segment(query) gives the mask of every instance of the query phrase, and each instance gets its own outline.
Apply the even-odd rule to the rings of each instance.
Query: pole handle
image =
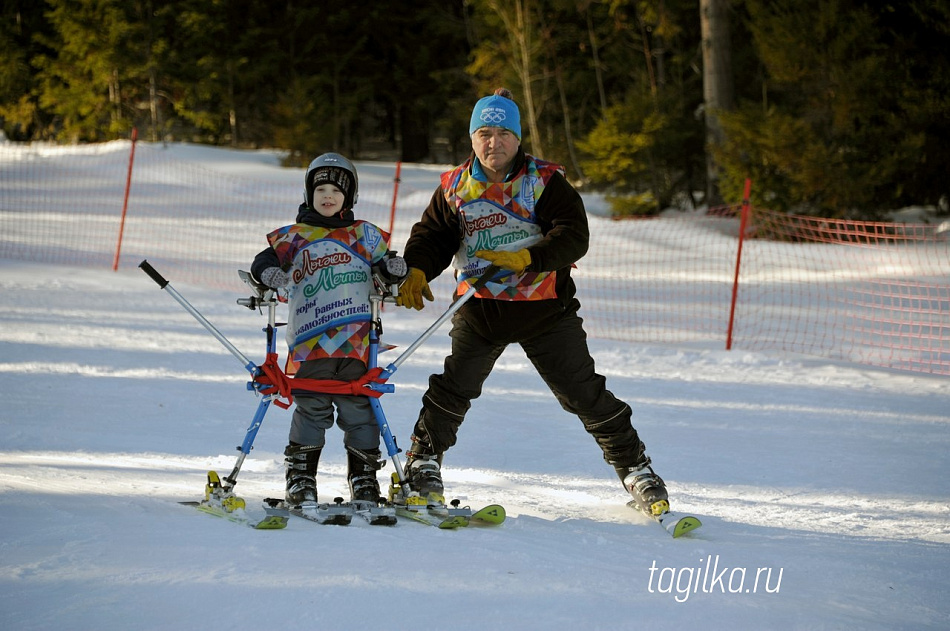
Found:
[[[385,370],[387,377],[391,376],[406,359],[414,352],[448,319],[501,269],[497,265],[491,264],[472,284],[466,292],[454,302],[450,306],[438,319],[391,364]]]
[[[472,285],[476,290],[480,289],[490,281],[501,269],[500,267],[492,263],[478,278]]]
[[[238,359],[242,362],[246,370],[253,373],[257,370],[256,366],[238,349],[206,318],[189,302],[159,273],[145,260],[138,266],[155,281],[162,289],[166,291],[210,333]]]
[[[144,260],[138,265],[142,270],[158,284],[161,289],[165,289],[169,282],[146,261],[148,260]]]

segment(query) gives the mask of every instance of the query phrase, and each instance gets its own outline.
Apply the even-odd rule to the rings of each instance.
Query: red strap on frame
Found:
[[[278,365],[276,353],[269,353],[264,364],[260,366],[262,374],[255,377],[254,381],[264,386],[259,391],[263,394],[278,394],[278,398],[274,400],[274,404],[286,410],[293,402],[293,396],[292,391],[322,394],[335,394],[377,397],[381,397],[383,393],[367,387],[370,383],[383,383],[387,380],[379,378],[383,370],[381,367],[372,368],[359,379],[352,381],[289,378]]]

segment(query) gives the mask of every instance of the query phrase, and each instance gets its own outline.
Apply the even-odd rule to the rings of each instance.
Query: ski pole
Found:
[[[499,271],[499,267],[491,264],[468,290],[457,300],[414,342],[392,363],[383,372],[381,377],[388,379],[407,358],[423,343],[449,318]],[[388,455],[394,466],[396,480],[401,487],[407,488],[408,486],[404,477],[402,464],[399,454],[399,450],[381,405],[377,398],[370,398],[369,402],[376,418]],[[378,332],[374,325],[370,335],[371,345],[370,364],[372,368],[376,365],[376,348],[379,342]],[[368,387],[383,392],[392,392],[394,387],[390,384],[373,382]],[[378,321],[380,298],[371,299],[374,323]]]
[[[149,264],[147,260],[143,260],[138,266],[155,281],[161,289],[166,291],[219,341],[229,351],[242,362],[246,370],[253,374],[257,371],[257,366],[238,349],[209,321],[199,312],[176,290],[170,285],[168,281]]]
[[[415,341],[395,360],[384,371],[389,375],[395,372],[402,363],[426,341],[446,321],[457,311],[501,269],[495,265],[490,266],[482,273],[463,295],[459,298]]]

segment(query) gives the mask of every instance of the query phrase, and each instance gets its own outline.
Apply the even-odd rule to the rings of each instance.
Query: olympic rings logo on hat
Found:
[[[521,134],[520,113],[515,103],[506,97],[495,95],[484,97],[478,101],[472,111],[469,128],[469,135],[473,134],[482,127],[499,127],[509,130],[520,140]]]
[[[500,123],[506,120],[506,113],[501,109],[487,109],[487,108],[481,112],[479,119],[483,122],[489,124],[495,124]]]

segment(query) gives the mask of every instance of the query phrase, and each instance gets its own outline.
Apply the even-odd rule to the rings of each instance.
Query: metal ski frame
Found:
[[[393,375],[401,364],[413,353],[466,302],[501,269],[491,264],[464,293],[416,340],[395,360],[382,370],[378,381],[370,382],[366,387],[381,393],[394,393],[394,386],[385,382]],[[262,370],[237,348],[208,320],[196,309],[159,273],[145,259],[138,266],[162,288],[166,291],[228,350],[241,362],[253,379],[247,385],[248,390],[260,393],[261,384],[254,380]],[[253,310],[266,306],[268,313],[268,323],[264,330],[266,337],[266,350],[268,355],[276,352],[276,309],[278,302],[277,291],[255,282],[247,272],[240,271],[241,278],[255,291],[250,298],[237,300],[238,304]],[[376,275],[375,284],[378,290],[370,295],[371,315],[369,369],[378,367],[378,351],[382,329],[380,313],[383,302],[395,302],[398,292],[398,284],[389,285]],[[280,397],[279,393],[263,394],[241,445],[237,448],[240,453],[230,474],[222,480],[222,489],[227,493],[236,485],[238,475],[246,457],[250,452],[265,415],[271,403]],[[405,485],[398,447],[378,398],[370,396],[369,400],[389,457],[394,465],[398,482]]]
[[[260,368],[239,350],[209,321],[199,312],[150,265],[146,259],[138,266],[166,291],[200,323],[229,351],[242,363],[253,379],[261,374]],[[265,329],[267,354],[275,352],[276,346],[276,309],[278,300],[276,291],[265,286],[256,284],[246,272],[240,272],[244,280],[254,290],[254,294],[246,299],[240,299],[236,302],[253,310],[266,306],[268,313],[268,323]],[[246,457],[250,452],[265,415],[271,403],[280,397],[276,394],[261,395],[261,399],[241,445],[237,448],[240,453],[230,474],[222,480],[222,489],[227,493],[237,484],[237,477]],[[260,384],[253,380],[246,385],[249,391],[260,391]]]

